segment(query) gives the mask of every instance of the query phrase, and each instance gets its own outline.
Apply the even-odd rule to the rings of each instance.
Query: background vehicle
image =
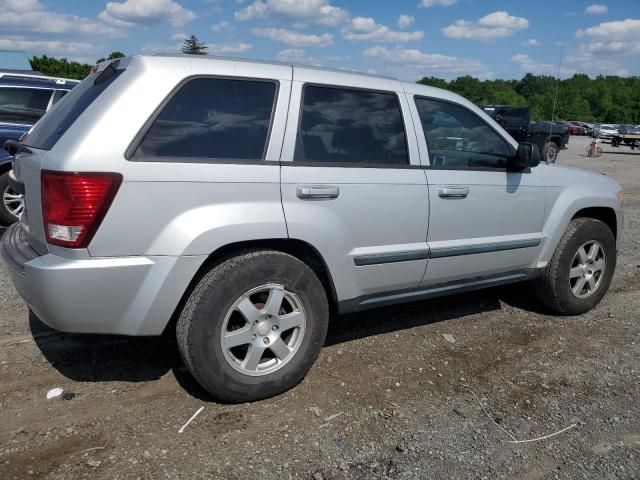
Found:
[[[601,124],[598,130],[598,137],[605,139],[605,138],[609,139],[618,134],[618,127],[617,125],[605,124]]]
[[[483,110],[503,127],[517,142],[529,142],[537,145],[541,153],[543,159],[552,163],[556,161],[559,151],[565,148],[569,140],[569,129],[565,126],[557,125],[550,122],[544,122],[530,121],[530,109],[527,107],[515,107],[500,105],[479,105]]]
[[[261,62],[187,56],[140,56],[104,63],[18,142],[8,145],[16,155],[16,178],[25,192],[27,216],[6,231],[0,246],[18,292],[41,320],[54,328],[72,332],[156,335],[174,327],[179,349],[188,370],[212,395],[231,401],[245,401],[273,396],[297,384],[315,362],[325,340],[330,311],[345,313],[519,281],[533,281],[540,300],[555,313],[574,316],[592,309],[604,295],[613,275],[622,226],[622,199],[619,185],[608,176],[541,163],[536,145],[516,142],[502,127],[469,101],[451,92],[388,78],[348,72]]]
[[[625,145],[631,147],[632,151],[636,148],[640,147],[640,126],[634,125],[620,125],[616,134],[612,136],[611,143],[612,147],[617,147],[621,145]]]
[[[34,73],[26,74],[0,71],[0,146],[10,139],[17,140],[74,86],[80,81],[45,76]],[[8,173],[11,168],[12,157],[3,149],[0,155],[0,192],[2,192],[2,201],[0,205],[0,224],[7,225],[16,221],[22,212],[23,206],[23,200],[21,195],[10,188],[8,178]]]
[[[568,121],[566,122],[557,122],[560,124],[567,127],[569,130],[570,135],[584,135],[584,130],[583,125],[578,122],[572,121]]]

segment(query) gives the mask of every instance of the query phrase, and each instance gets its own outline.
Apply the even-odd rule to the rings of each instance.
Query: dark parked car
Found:
[[[0,71],[0,146],[4,144],[6,140],[18,140],[59,100],[80,81],[53,77],[42,75]],[[9,184],[9,174],[12,158],[4,149],[0,149],[0,190],[2,197],[0,204],[0,224],[7,225],[16,221],[22,213],[24,206],[22,195],[12,190]]]
[[[583,122],[575,121],[574,121],[565,122],[568,124],[569,130],[571,135],[586,135],[587,131],[584,123]]]
[[[566,148],[569,140],[569,128],[550,122],[541,121],[539,122],[530,120],[530,109],[527,107],[518,107],[499,105],[481,105],[480,107],[507,131],[514,139],[520,143],[526,142],[535,144],[539,147],[543,160],[550,162],[555,162],[559,151]]]

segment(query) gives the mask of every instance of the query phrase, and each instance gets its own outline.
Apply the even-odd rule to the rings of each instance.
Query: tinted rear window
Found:
[[[50,150],[81,114],[124,70],[116,70],[115,67],[110,66],[101,72],[91,74],[55,104],[52,108],[21,141],[25,144],[38,149]]]
[[[409,163],[404,125],[398,99],[395,94],[391,93],[318,86],[305,86],[302,112],[294,159],[295,162],[318,162],[343,164],[404,165]]]
[[[212,159],[223,160],[260,160],[264,158],[277,87],[275,81],[211,78],[197,78],[191,80],[183,86],[171,97],[146,133],[132,160],[137,161],[153,161],[205,163]]]
[[[9,87],[10,88],[0,88],[0,122],[8,123],[25,124],[31,125],[37,122],[45,113],[52,94],[52,89],[45,89]]]

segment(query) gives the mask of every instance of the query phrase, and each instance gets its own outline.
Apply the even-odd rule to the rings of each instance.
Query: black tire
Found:
[[[19,219],[11,213],[7,208],[4,202],[4,197],[0,201],[0,225],[4,226],[8,226],[16,222]],[[0,195],[4,196],[4,192],[9,188],[9,172],[6,172],[0,175]]]
[[[281,393],[293,387],[303,379],[316,360],[324,343],[328,328],[329,310],[326,294],[321,281],[307,265],[291,255],[276,251],[253,251],[229,259],[211,269],[198,283],[189,297],[177,322],[177,342],[182,357],[187,367],[196,380],[214,397],[231,402],[251,401],[270,397]],[[265,284],[279,284],[297,296],[302,303],[306,320],[305,330],[297,350],[289,360],[277,370],[257,376],[243,374],[232,367],[226,357],[221,342],[225,317],[237,300],[250,290]]]
[[[542,159],[551,163],[555,163],[558,157],[559,149],[558,145],[551,141],[550,142],[546,142],[541,151]]]
[[[587,312],[596,306],[607,292],[615,270],[616,260],[616,244],[614,236],[610,228],[601,221],[589,218],[580,218],[572,220],[557,247],[551,260],[545,269],[543,274],[535,283],[535,288],[538,299],[547,307],[557,314],[566,315],[577,315]],[[594,240],[603,246],[605,266],[602,279],[599,285],[591,295],[585,298],[578,298],[572,291],[570,284],[570,270],[575,257],[581,247],[586,243]]]

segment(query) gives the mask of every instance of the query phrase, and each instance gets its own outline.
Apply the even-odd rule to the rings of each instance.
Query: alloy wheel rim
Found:
[[[575,297],[582,299],[589,297],[595,293],[599,288],[604,278],[606,269],[606,257],[604,248],[601,243],[594,240],[585,243],[578,249],[571,263],[569,274],[569,279],[570,289]]]
[[[10,186],[6,186],[3,192],[3,202],[6,209],[10,214],[19,219],[24,211],[24,196],[13,191]]]
[[[297,295],[287,290],[281,284],[266,284],[249,290],[237,299],[228,311],[223,322],[221,336],[221,344],[225,359],[230,366],[242,374],[252,376],[260,376],[272,373],[283,367],[294,357],[302,342],[306,327],[306,317],[302,303]]]
[[[547,151],[547,160],[550,162],[554,162],[557,156],[557,150],[555,146],[551,145],[550,145]]]

